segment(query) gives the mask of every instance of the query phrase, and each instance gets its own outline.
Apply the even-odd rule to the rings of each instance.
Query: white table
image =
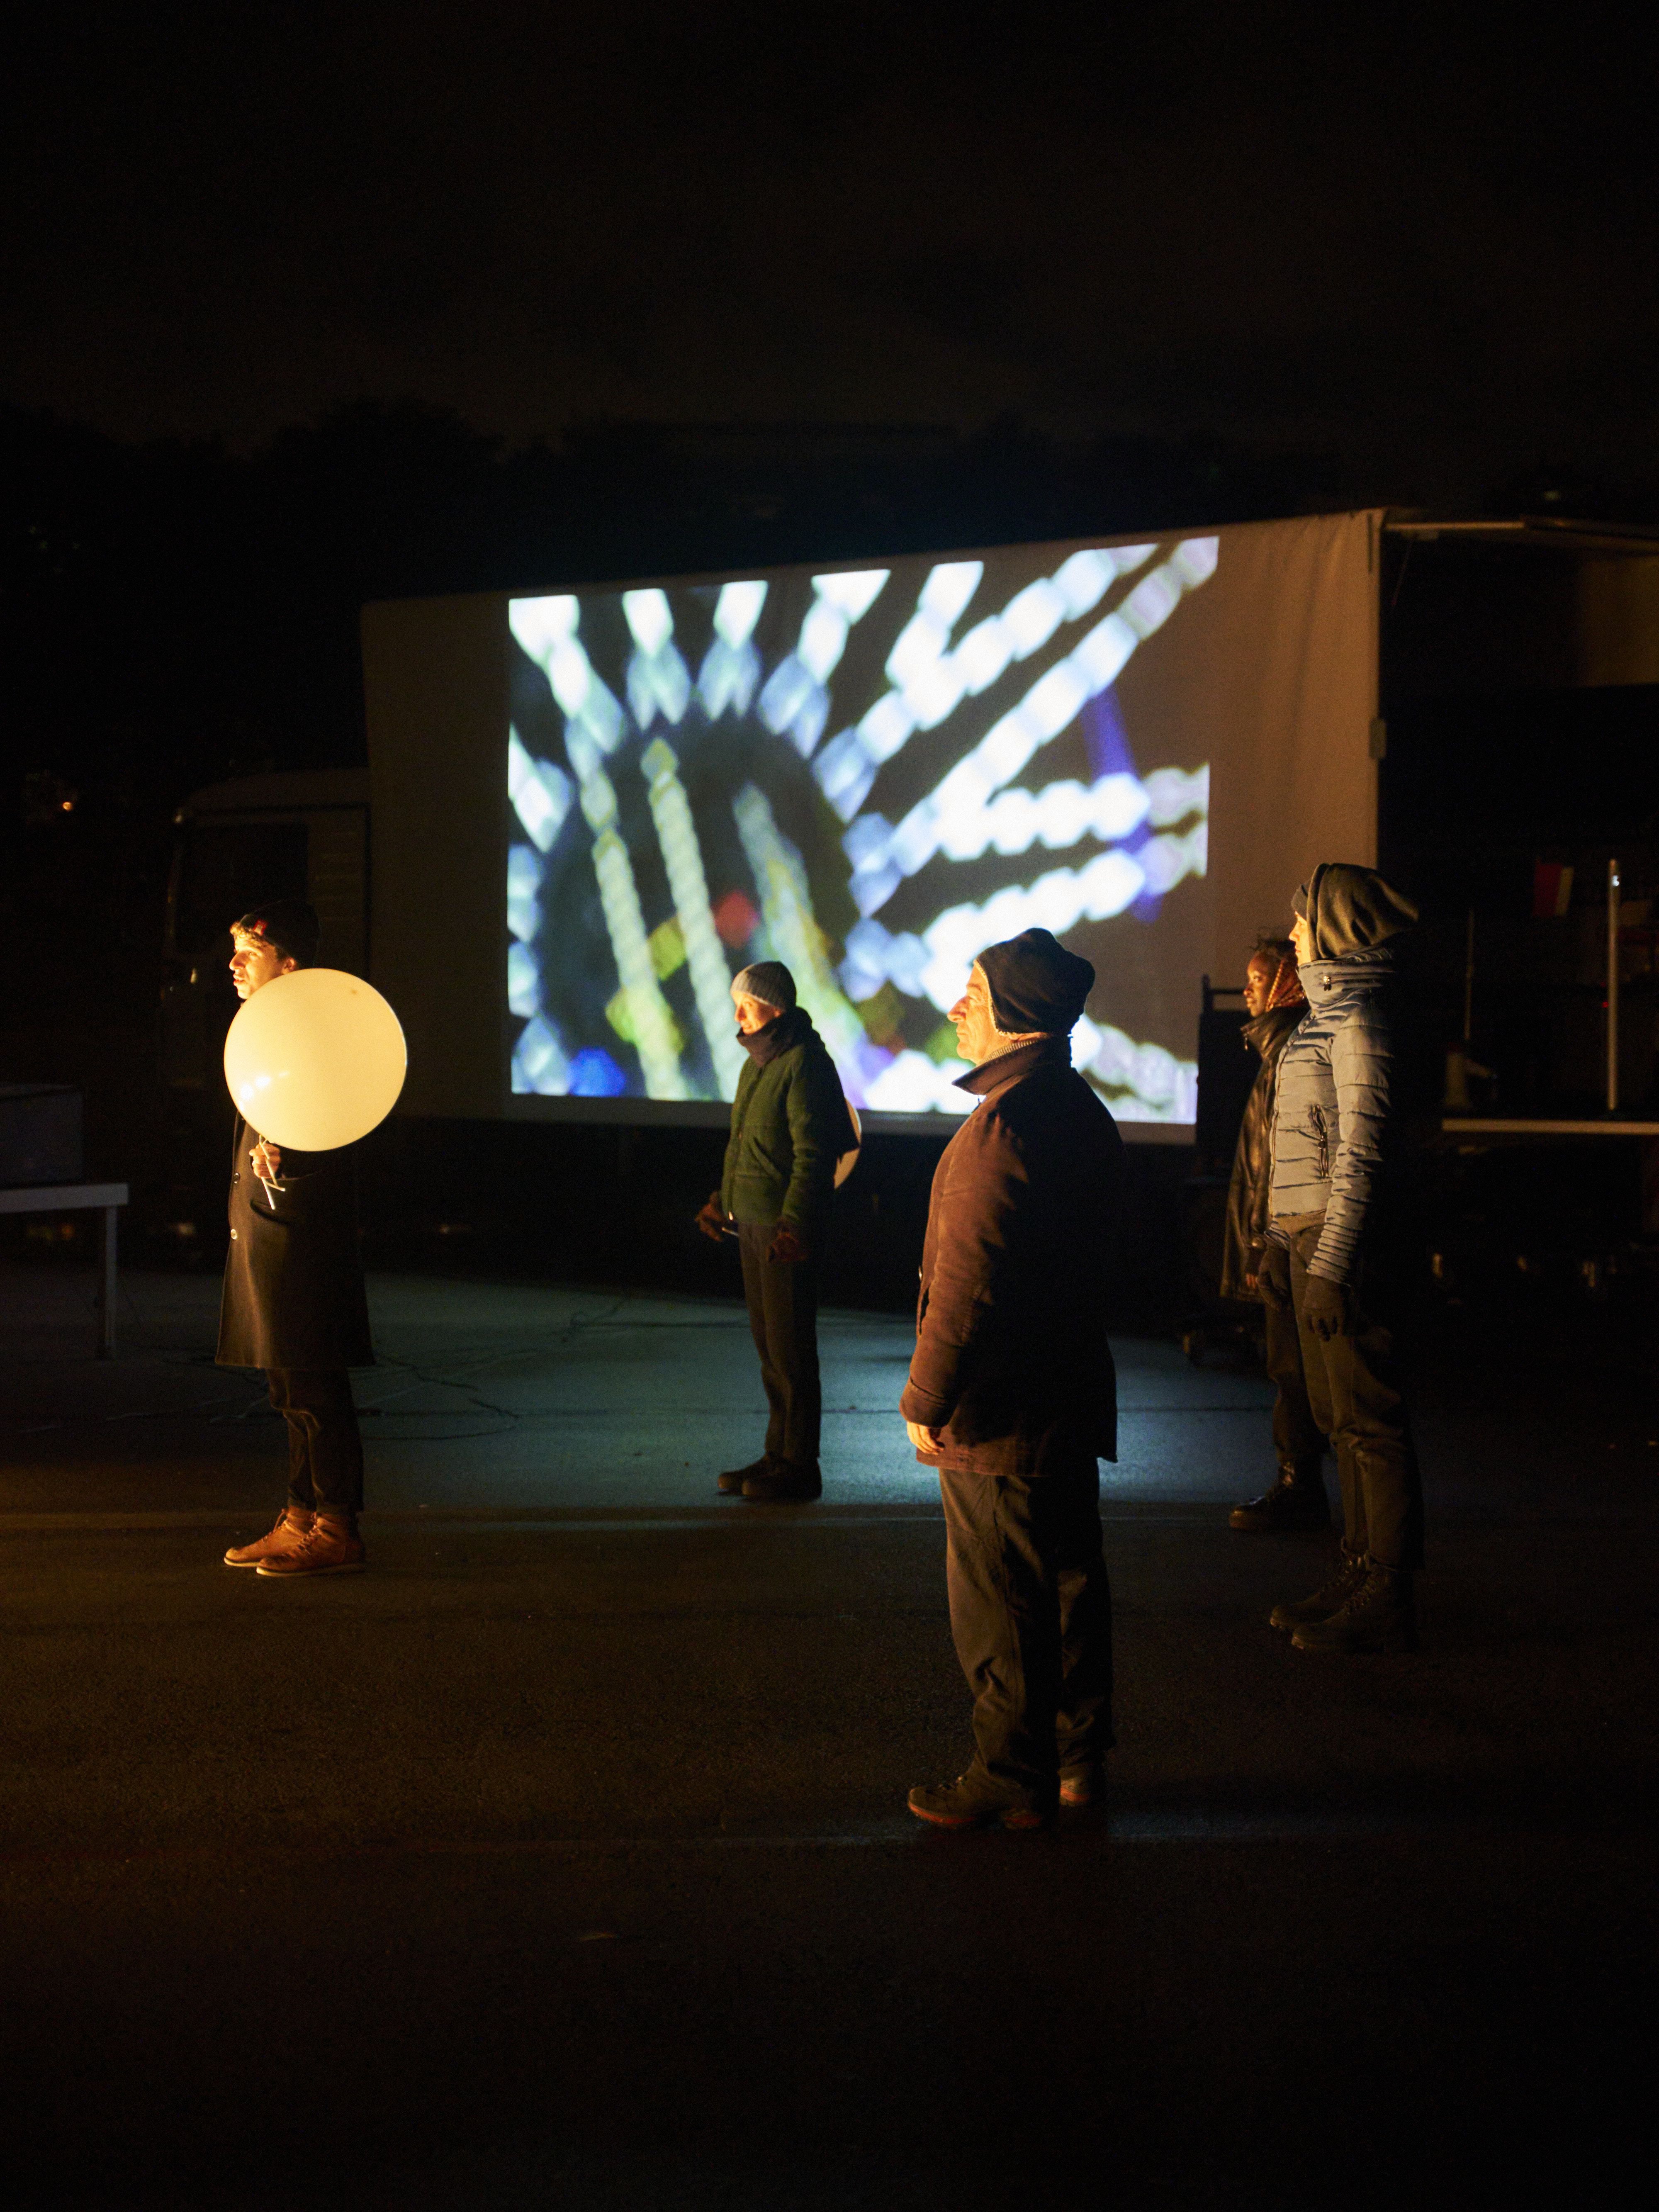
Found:
[[[129,1185],[122,1182],[0,1188],[0,1214],[99,1210],[103,1215],[97,1303],[100,1317],[99,1358],[113,1358],[116,1351],[118,1211],[129,1201]]]

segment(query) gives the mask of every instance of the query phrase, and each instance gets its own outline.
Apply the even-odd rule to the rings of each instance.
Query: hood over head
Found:
[[[1308,921],[1312,931],[1316,959],[1337,959],[1355,952],[1372,950],[1417,923],[1419,912],[1415,903],[1371,869],[1353,864],[1328,863],[1316,867],[1309,881],[1299,887],[1292,901],[1292,911]]]

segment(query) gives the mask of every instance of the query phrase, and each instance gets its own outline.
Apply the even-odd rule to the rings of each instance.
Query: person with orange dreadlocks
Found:
[[[1261,1061],[1240,1127],[1229,1191],[1221,1288],[1224,1296],[1243,1300],[1259,1299],[1258,1275],[1267,1238],[1272,1133],[1279,1056],[1308,1011],[1291,941],[1263,933],[1249,957],[1243,994],[1249,1019],[1241,1033],[1247,1048],[1255,1048]],[[1331,1516],[1321,1467],[1326,1441],[1311,1411],[1296,1318],[1263,1299],[1266,1367],[1276,1389],[1272,1429],[1279,1464],[1279,1476],[1262,1495],[1231,1510],[1231,1527],[1253,1533],[1327,1528]]]

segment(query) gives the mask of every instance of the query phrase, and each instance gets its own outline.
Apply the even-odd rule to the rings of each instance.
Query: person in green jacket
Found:
[[[718,1476],[719,1491],[762,1503],[814,1500],[822,1495],[819,1449],[821,1395],[816,1337],[817,1287],[837,1159],[856,1143],[837,1071],[805,1010],[797,1006],[793,977],[782,962],[762,961],[744,968],[732,984],[739,1038],[750,1057],[738,1080],[721,1182],[697,1217],[697,1227],[714,1240],[736,1231],[749,1314],[769,1409],[765,1449],[759,1461]]]

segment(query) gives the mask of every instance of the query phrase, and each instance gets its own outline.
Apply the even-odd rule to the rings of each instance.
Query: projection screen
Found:
[[[947,1013],[983,946],[1038,923],[1094,963],[1097,977],[1073,1057],[1132,1136],[1185,1139],[1194,1119],[1200,978],[1236,981],[1255,929],[1285,921],[1291,890],[1318,859],[1374,857],[1375,515],[1362,515],[369,608],[363,624],[374,810],[374,973],[410,1033],[412,1111],[655,1121],[720,1119],[744,1063],[728,995],[732,973],[757,957],[785,960],[861,1115],[892,1127],[941,1127],[971,1107]],[[438,970],[411,957],[434,903],[452,917]]]

